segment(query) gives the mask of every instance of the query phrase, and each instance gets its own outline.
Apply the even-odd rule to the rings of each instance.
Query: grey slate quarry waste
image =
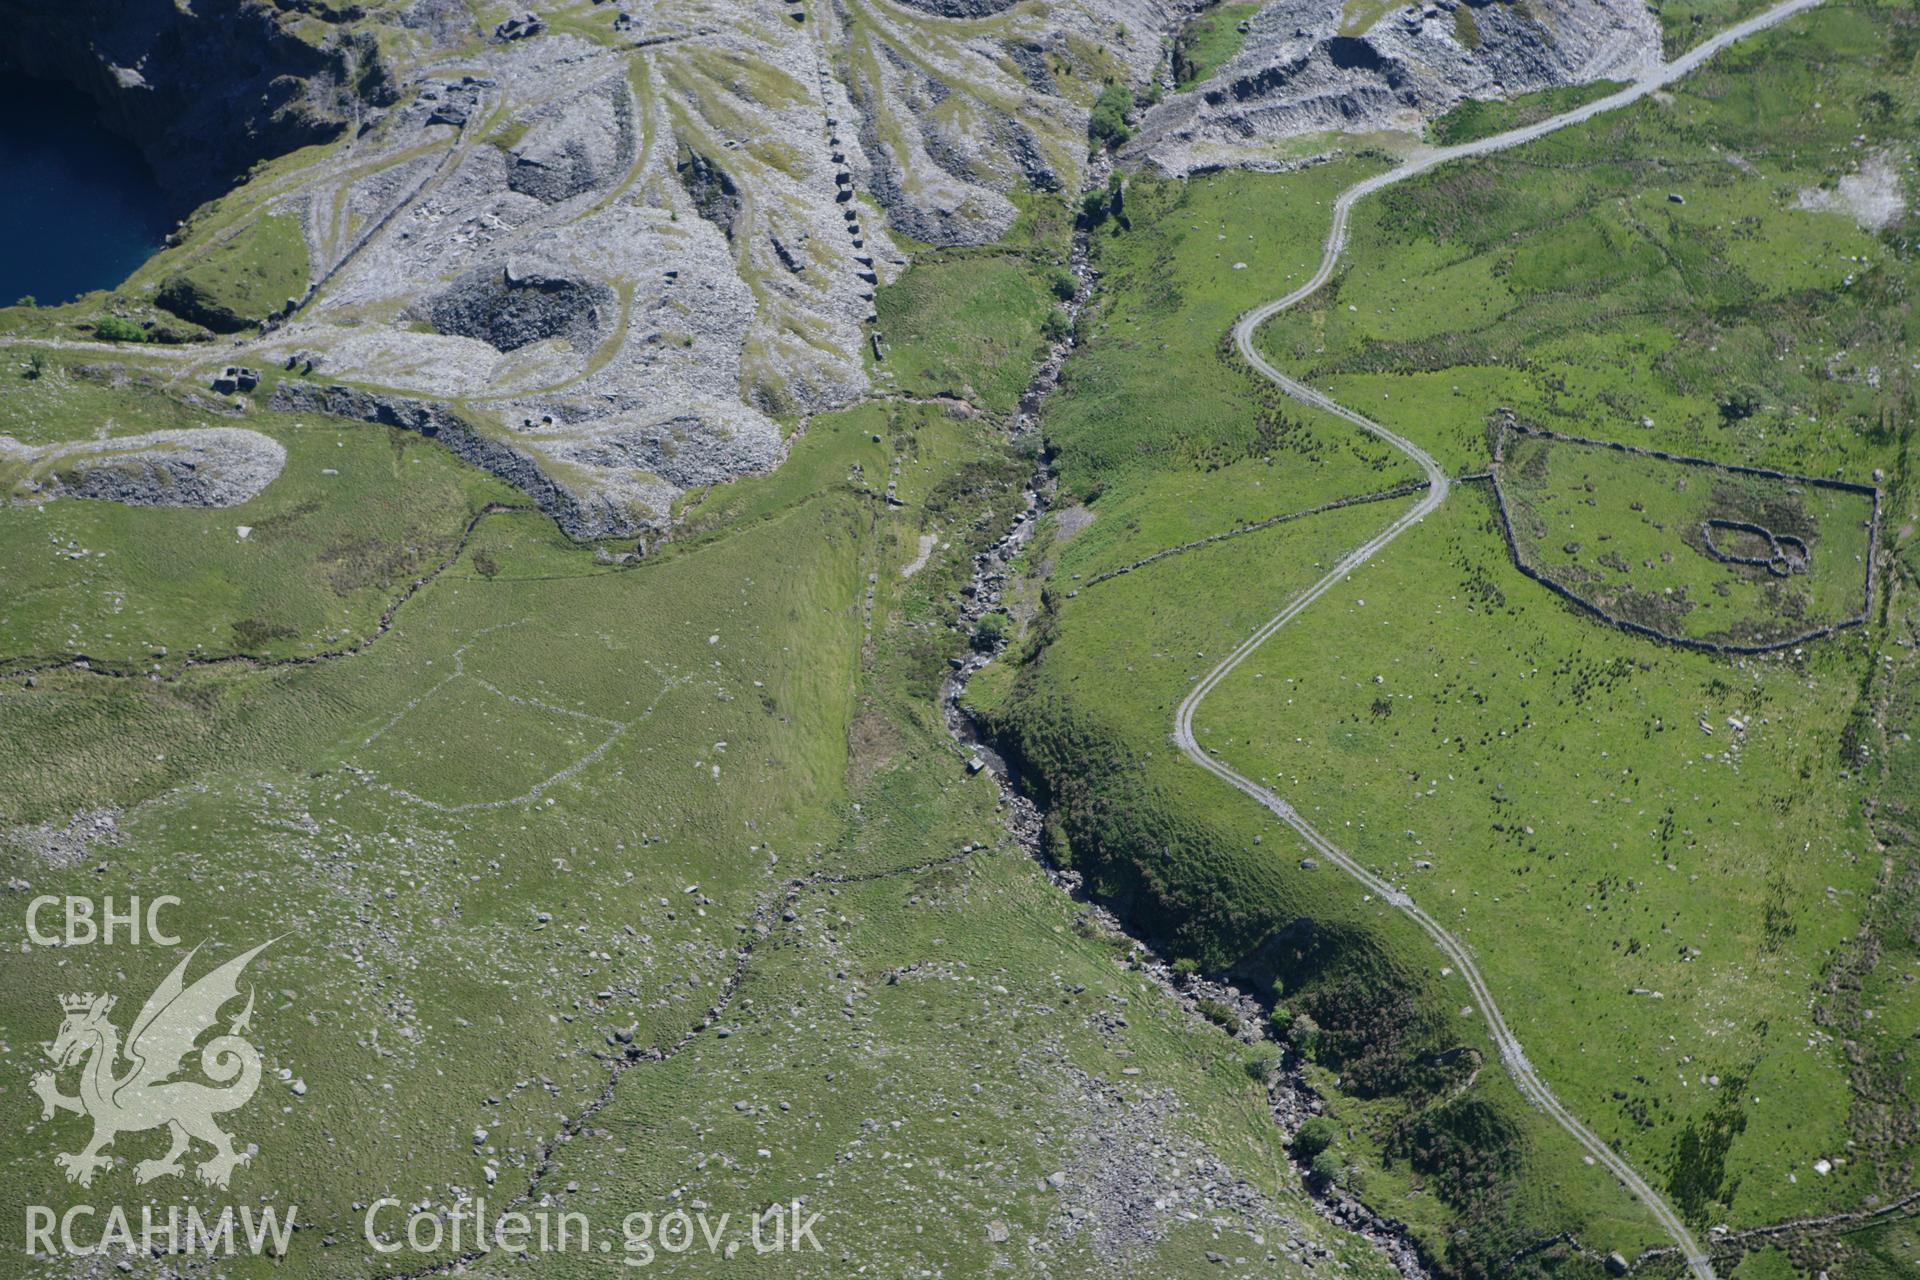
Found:
[[[1525,5],[1445,0],[1391,9],[1359,35],[1341,33],[1343,6],[1339,0],[1277,0],[1250,18],[1242,50],[1193,91],[1171,96],[1149,111],[1124,153],[1174,175],[1221,167],[1284,169],[1298,161],[1275,143],[1325,131],[1412,130],[1466,98],[1495,98],[1604,79],[1632,79],[1659,63],[1659,22],[1641,0],[1543,0]]]
[[[770,469],[807,415],[848,405],[869,391],[876,297],[907,265],[893,230],[937,246],[987,244],[1013,225],[1018,190],[1077,192],[1090,169],[1086,84],[1073,78],[1074,48],[1099,47],[1113,78],[1143,92],[1163,73],[1165,44],[1189,12],[1168,0],[1074,0],[1034,7],[989,0],[908,0],[858,24],[796,4],[751,17],[729,0],[690,0],[678,6],[605,5],[489,14],[485,25],[456,0],[391,5],[109,5],[106,0],[0,0],[0,46],[30,69],[86,87],[164,169],[192,170],[201,186],[301,144],[335,141],[253,188],[265,211],[299,218],[311,261],[309,284],[259,331],[235,329],[234,369],[284,368],[275,402],[330,406],[423,429],[520,487],[580,537],[623,536],[664,527],[685,488]],[[1658,51],[1653,18],[1628,0],[1555,0],[1471,6],[1476,47],[1461,44],[1454,0],[1388,13],[1361,35],[1341,35],[1337,0],[1278,0],[1249,21],[1243,50],[1203,85],[1136,112],[1131,153],[1175,172],[1218,164],[1272,165],[1274,140],[1325,128],[1409,127],[1467,94],[1498,94],[1632,71]],[[237,371],[212,381],[222,396],[247,392]],[[204,153],[183,164],[189,135]]]
[[[279,475],[287,458],[281,443],[263,433],[236,426],[164,430],[135,435],[34,446],[0,435],[0,463],[25,464],[26,476],[11,495],[14,502],[38,503],[66,497],[111,501],[134,506],[169,507],[231,507],[253,498]]]

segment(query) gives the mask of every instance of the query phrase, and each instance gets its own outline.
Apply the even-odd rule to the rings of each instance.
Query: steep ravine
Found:
[[[1202,1000],[1232,1007],[1239,1021],[1235,1031],[1217,1025],[1219,1032],[1252,1044],[1273,1043],[1267,1012],[1255,997],[1222,980],[1177,971],[1162,951],[1113,905],[1095,898],[1080,872],[1058,866],[1045,851],[1045,812],[1022,783],[1011,753],[997,748],[989,732],[963,704],[970,679],[1006,650],[1004,637],[987,649],[972,648],[942,683],[941,706],[947,729],[969,756],[969,766],[989,773],[999,788],[1006,828],[1060,890],[1076,901],[1099,927],[1132,943],[1134,964],[1170,999],[1198,1019]],[[1042,448],[1010,530],[994,545],[976,554],[969,589],[962,592],[961,617],[970,629],[1003,602],[1005,585],[1019,554],[1028,547],[1057,489],[1047,452]],[[1430,1280],[1431,1273],[1406,1227],[1379,1214],[1337,1186],[1319,1179],[1288,1149],[1288,1155],[1323,1219],[1370,1242],[1405,1280]],[[1267,1082],[1270,1111],[1281,1136],[1289,1141],[1305,1120],[1323,1109],[1323,1100],[1306,1078],[1303,1058],[1295,1047],[1284,1044]],[[1038,432],[1038,413],[1076,344],[1073,328],[1056,346],[1023,393],[1010,428],[1016,445],[1030,439]],[[1080,286],[1065,308],[1075,321],[1090,299],[1096,280],[1089,259],[1087,230],[1076,231],[1068,263]],[[1102,162],[1088,177],[1088,191],[1105,185],[1109,167]]]

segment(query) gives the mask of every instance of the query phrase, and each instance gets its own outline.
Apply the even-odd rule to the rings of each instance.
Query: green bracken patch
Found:
[[[1236,3],[1229,0],[1208,7],[1192,18],[1176,37],[1173,53],[1173,66],[1177,88],[1183,91],[1210,77],[1241,49],[1246,35],[1241,28],[1260,10],[1258,3]]]
[[[1537,122],[1605,96],[1624,87],[1620,82],[1601,80],[1579,85],[1557,87],[1508,99],[1465,99],[1431,122],[1428,131],[1431,140],[1442,145],[1461,144]],[[1461,4],[1455,11],[1456,28],[1473,31],[1471,47],[1479,41],[1468,4]]]
[[[144,342],[148,340],[148,334],[140,325],[124,317],[109,314],[100,316],[93,324],[94,336],[104,341],[117,342]]]
[[[1089,135],[1096,145],[1114,149],[1126,142],[1131,135],[1131,130],[1124,118],[1133,105],[1133,93],[1124,83],[1112,82],[1103,88],[1093,104],[1088,126]]]

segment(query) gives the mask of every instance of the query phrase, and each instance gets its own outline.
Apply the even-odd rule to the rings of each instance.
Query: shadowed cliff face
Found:
[[[164,187],[187,204],[218,196],[254,164],[300,146],[329,139],[352,123],[358,105],[389,100],[393,94],[371,40],[344,32],[317,43],[292,35],[280,10],[257,0],[198,0],[190,9],[168,0],[0,0],[0,65],[34,78],[70,83],[99,105],[104,123],[139,146]]]
[[[92,289],[117,285],[151,255],[186,208],[159,188],[138,150],[131,143],[100,126],[90,100],[70,87],[0,73],[0,173],[7,175],[0,192],[0,302],[31,295],[51,304]]]

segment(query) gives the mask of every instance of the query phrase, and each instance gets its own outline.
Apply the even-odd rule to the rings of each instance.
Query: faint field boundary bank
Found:
[[[1412,495],[1428,488],[1431,482],[1422,480],[1410,482],[1385,490],[1339,499],[1308,508],[1282,514],[1242,525],[1198,539],[1168,547],[1115,569],[1103,572],[1088,580],[1080,589],[1086,589],[1132,572],[1166,558],[1236,537],[1261,531],[1279,525],[1353,506],[1374,503]]]
[[[491,502],[469,517],[453,549],[439,564],[414,578],[382,611],[373,630],[350,645],[309,654],[272,658],[242,653],[187,656],[176,669],[168,673],[102,664],[81,653],[44,657],[0,658],[0,674],[8,678],[28,677],[60,670],[75,670],[101,677],[150,680],[160,683],[175,683],[194,668],[237,666],[253,670],[317,665],[363,653],[389,631],[401,607],[460,560],[482,521],[496,515],[537,513],[540,509],[532,505]]]

